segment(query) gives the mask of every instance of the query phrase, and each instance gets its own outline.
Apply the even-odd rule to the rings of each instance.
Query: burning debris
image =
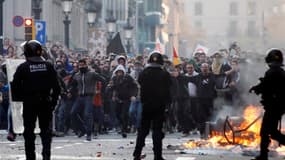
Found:
[[[263,111],[262,107],[259,107],[250,105],[244,109],[242,117],[232,117],[228,116],[225,118],[221,118],[215,122],[207,122],[206,127],[206,133],[209,137],[206,139],[192,139],[184,143],[180,146],[168,146],[167,148],[175,151],[181,153],[200,154],[230,154],[234,153],[241,154],[245,156],[254,156],[259,154],[258,150],[260,142],[260,138],[259,133],[262,121]],[[281,147],[276,143],[271,144],[271,150],[270,155],[274,157],[281,155],[285,155],[285,147]]]
[[[249,106],[245,108],[243,117],[231,117],[227,116],[225,119],[221,118],[215,122],[207,122],[206,127],[206,134],[208,135],[208,139],[204,141],[190,141],[184,144],[183,144],[186,148],[201,147],[207,146],[216,148],[223,147],[230,145],[239,145],[247,147],[253,147],[257,146],[260,142],[259,132],[261,124],[262,108],[253,106]]]

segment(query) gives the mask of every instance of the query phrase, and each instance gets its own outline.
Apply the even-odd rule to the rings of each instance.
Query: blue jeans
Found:
[[[9,102],[6,98],[5,101],[4,99],[0,105],[0,129],[7,129],[8,124],[7,119],[8,110],[9,106]]]
[[[142,105],[140,101],[141,100],[134,100],[136,101],[132,101],[130,105],[129,111],[129,115],[131,122],[131,124],[135,126],[137,128],[141,127],[140,126],[141,118],[142,109]]]
[[[72,118],[75,122],[77,125],[76,125],[81,132],[87,131],[86,132],[89,137],[90,136],[92,132],[93,124],[93,119],[94,107],[92,101],[93,103],[93,96],[79,96],[75,101],[75,102],[71,110],[71,114]],[[83,117],[82,120],[80,115],[83,111]]]
[[[8,112],[8,132],[10,133],[14,133],[13,130],[12,116],[12,113],[11,108],[9,105]]]
[[[94,109],[94,119],[97,123],[98,122],[99,125],[103,125],[104,121],[104,114],[103,107],[101,106],[95,106]]]
[[[55,112],[55,125],[56,131],[64,132],[65,124],[64,126],[65,110],[66,106],[65,99],[60,99],[59,104],[58,104],[56,109]]]
[[[65,98],[67,99],[61,99],[55,112],[57,114],[55,115],[56,121],[56,130],[62,132],[66,132],[70,127],[70,119],[71,119],[70,115],[71,109],[73,105],[74,101],[73,99],[69,99]]]
[[[110,124],[112,128],[116,128],[119,124],[118,120],[116,116],[116,103],[112,100],[110,100],[110,114],[109,112],[110,120]]]

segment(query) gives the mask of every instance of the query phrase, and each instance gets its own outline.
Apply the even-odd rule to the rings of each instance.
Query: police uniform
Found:
[[[162,157],[162,141],[164,137],[164,134],[162,130],[163,126],[166,105],[171,102],[170,97],[170,93],[171,79],[170,74],[166,71],[162,69],[163,59],[160,53],[154,52],[150,56],[148,66],[143,70],[139,76],[138,81],[140,85],[141,92],[142,112],[142,116],[140,128],[138,130],[138,134],[137,136],[135,149],[133,155],[135,160],[140,160],[141,152],[145,144],[145,139],[148,134],[151,126],[152,128],[152,136],[153,142],[154,160],[164,160]]]
[[[284,113],[285,109],[285,104],[284,100],[285,96],[284,94],[285,88],[284,80],[285,82],[285,71],[281,68],[283,61],[282,51],[275,49],[270,51],[265,59],[267,64],[269,65],[269,69],[266,72],[264,77],[260,79],[261,82],[257,85],[251,88],[249,92],[253,91],[257,94],[262,94],[261,99],[262,98],[261,102],[263,105],[265,110],[262,122],[260,133],[261,138],[260,149],[260,155],[252,160],[268,160],[268,147],[270,143],[270,138],[277,140],[281,144],[285,145],[285,135],[281,134],[280,130],[278,130],[278,125]]]
[[[52,135],[52,114],[55,106],[57,102],[60,89],[57,78],[57,74],[52,64],[42,59],[41,54],[41,46],[39,42],[33,41],[27,41],[24,47],[24,53],[27,61],[19,65],[14,75],[12,83],[11,82],[12,97],[14,101],[23,101],[23,111],[24,131],[23,135],[25,140],[25,151],[27,160],[36,160],[35,149],[35,136],[34,132],[36,120],[38,117],[40,130],[41,130],[40,135],[42,142],[43,148],[42,150],[43,160],[50,160],[50,155]]]

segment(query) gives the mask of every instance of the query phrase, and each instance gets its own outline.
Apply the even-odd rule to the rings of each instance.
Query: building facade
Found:
[[[13,16],[19,15],[23,17],[33,17],[32,6],[32,0],[6,0],[3,4],[4,8],[3,13],[3,22],[4,36],[9,38],[16,43],[17,46],[24,41],[24,26],[20,27],[14,27],[12,23]],[[47,41],[54,42],[58,41],[64,43],[64,23],[63,25],[64,16],[61,4],[61,0],[42,0],[40,5],[41,9],[40,19],[46,21],[46,29]],[[86,14],[82,6],[83,5],[82,1],[76,0],[78,1],[74,1],[70,18],[71,22],[70,27],[70,48],[86,48],[87,44],[87,28],[88,30]]]
[[[257,0],[220,0],[216,1],[206,0],[184,0],[185,6],[185,15],[189,21],[189,33],[192,37],[188,40],[192,50],[196,46],[194,45],[201,44],[205,45],[213,51],[217,49],[224,48],[228,48],[231,43],[237,41],[244,49],[248,49],[261,48],[265,46],[265,45],[269,46],[270,44],[264,41],[269,38],[267,28],[273,27],[267,23],[271,20],[270,15],[272,10],[276,5],[280,5],[281,1],[279,0],[268,1],[264,0],[263,1]]]

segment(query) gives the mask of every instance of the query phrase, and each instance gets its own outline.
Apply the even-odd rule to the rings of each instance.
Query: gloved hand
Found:
[[[260,94],[260,91],[259,86],[254,86],[250,88],[249,92],[252,93],[253,92],[258,95]]]

